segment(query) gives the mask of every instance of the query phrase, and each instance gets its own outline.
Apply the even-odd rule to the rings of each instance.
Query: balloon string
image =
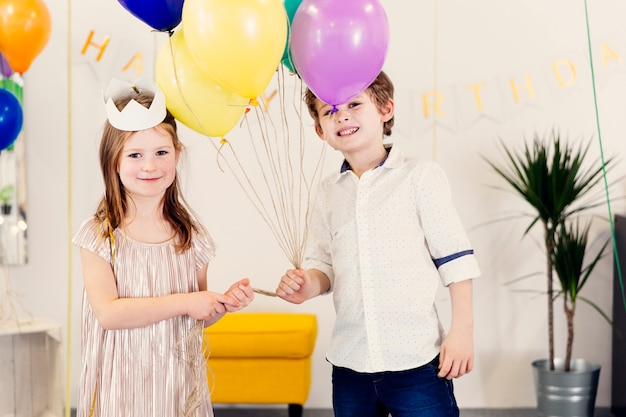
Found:
[[[616,241],[614,221],[611,208],[607,177],[605,160],[603,148],[599,114],[593,60],[591,41],[589,19],[587,0],[584,0],[584,4],[586,24],[587,40],[591,73],[591,78],[594,102],[595,118],[598,134],[598,139],[600,152],[607,205],[609,219],[612,239],[612,243],[616,269],[620,286],[624,308],[626,311],[626,298],[619,258],[618,250]]]
[[[71,369],[72,347],[73,334],[72,330],[73,324],[73,310],[72,306],[73,302],[73,246],[70,237],[72,235],[73,215],[73,173],[72,168],[73,162],[72,108],[72,53],[67,53],[67,125],[68,133],[67,131],[68,185],[67,211],[68,219],[68,238],[67,242],[68,248],[68,259],[67,305],[66,330],[67,334],[66,347],[66,366],[65,409],[65,417],[70,417],[71,413]],[[72,44],[73,38],[71,13],[72,15],[72,0],[67,0],[67,50],[72,52]]]
[[[278,130],[266,108],[252,107],[256,120],[252,124],[247,111],[243,121],[249,133],[248,137],[251,148],[249,154],[255,157],[259,173],[253,177],[256,182],[260,182],[263,186],[254,182],[239,160],[232,145],[228,144],[228,149],[232,151],[235,161],[241,170],[233,173],[240,186],[269,228],[280,248],[294,266],[298,267],[302,264],[304,247],[306,239],[306,226],[309,215],[309,204],[314,197],[312,184],[319,179],[325,149],[322,145],[320,156],[310,177],[305,174],[304,166],[305,148],[304,129],[301,122],[303,89],[300,81],[294,88],[294,102],[299,104],[299,108],[294,104],[294,109],[300,122],[298,131],[299,141],[292,140],[285,106],[284,70],[279,66],[278,77],[278,93],[282,122],[282,135],[277,134]],[[294,147],[295,142],[299,144],[299,148]],[[259,133],[253,132],[253,126]]]
[[[191,114],[198,125],[200,129],[205,136],[210,137],[208,134],[201,121],[192,108],[184,95],[180,85],[180,81],[178,77],[178,72],[175,59],[173,43],[172,41],[173,31],[168,32],[164,32],[168,34],[168,39],[170,56],[173,68],[174,77],[175,79],[178,92],[184,104]],[[217,152],[216,163],[221,172],[225,172],[221,165],[220,160],[222,144],[218,147],[212,140],[209,140],[210,144],[215,148]],[[226,141],[223,136],[221,142]]]
[[[302,170],[295,172],[291,157],[291,142],[289,135],[286,114],[283,118],[283,125],[285,128],[283,132],[283,158],[280,157],[281,153],[278,146],[273,154],[271,148],[266,148],[268,151],[267,156],[275,155],[279,158],[273,158],[272,164],[274,167],[272,172],[277,189],[277,193],[279,206],[279,214],[282,219],[278,224],[282,226],[282,238],[285,246],[291,248],[291,258],[292,264],[296,267],[301,266],[301,255],[299,250],[300,232],[301,225],[300,221],[301,199],[303,185],[302,181],[297,184],[294,180],[296,176],[301,180],[305,177],[302,174]],[[302,167],[302,152],[299,155],[299,166]],[[285,72],[279,74],[279,83],[282,83],[281,75]],[[291,175],[283,175],[288,172]],[[294,206],[297,200],[297,207]],[[299,198],[295,199],[296,194]],[[281,91],[285,88],[279,88]]]
[[[319,156],[313,169],[308,179],[304,170],[304,157],[309,154],[305,152],[305,142],[304,127],[302,122],[302,118],[304,102],[302,98],[304,95],[304,87],[299,76],[296,80],[300,81],[297,85],[301,88],[298,92],[295,88],[293,93],[298,95],[294,97],[293,102],[298,104],[297,108],[294,103],[294,109],[300,122],[298,131],[300,158],[299,163],[301,180],[304,185],[305,189],[300,191],[298,213],[303,213],[303,216],[299,219],[302,223],[298,223],[298,229],[303,233],[298,242],[299,246],[298,257],[298,262],[293,265],[300,268],[303,260],[304,250],[308,234],[308,223],[310,216],[310,209],[315,200],[318,187],[316,186],[321,178],[323,164],[327,147],[322,145]],[[285,126],[287,126],[287,115],[283,114]],[[284,71],[284,66],[280,68]]]
[[[305,142],[306,140],[302,118],[304,103],[303,99],[305,88],[300,78],[296,78],[299,89],[294,88],[292,101],[293,103],[293,110],[299,120],[298,129],[299,161],[299,177],[301,180],[298,198],[298,205],[296,213],[302,213],[302,217],[298,218],[296,230],[302,231],[302,236],[298,235],[298,238],[294,244],[298,248],[296,251],[297,254],[294,266],[298,267],[302,265],[305,244],[308,234],[308,226],[309,212],[311,205],[315,200],[316,196],[317,187],[313,187],[319,182],[322,172],[322,168],[327,146],[322,146],[319,156],[313,169],[308,178],[305,172],[304,165],[305,149]],[[286,132],[284,136],[288,139],[288,143],[293,143],[289,138],[289,127],[287,115],[283,106],[281,106],[282,112],[283,122]],[[287,102],[282,94],[281,94],[281,103]],[[280,66],[281,71],[284,73],[284,67]]]
[[[168,35],[169,49],[171,61],[172,63],[174,76],[179,94],[185,106],[193,117],[199,127],[202,134],[209,138],[209,143],[213,146],[216,151],[216,165],[221,172],[225,172],[225,170],[222,166],[222,162],[224,162],[229,170],[233,171],[227,159],[223,156],[222,151],[227,144],[230,147],[234,155],[234,151],[225,137],[221,136],[219,143],[219,146],[215,144],[204,127],[200,119],[190,105],[182,91],[175,60],[173,43],[172,40],[173,32],[166,32]],[[240,163],[236,157],[240,169],[243,170],[241,163]],[[251,104],[254,104],[255,99],[251,99]],[[249,108],[246,109],[246,115],[249,111]]]
[[[300,170],[294,170],[287,118],[284,112],[284,83],[282,67],[279,67],[278,76],[280,96],[280,107],[282,112],[283,140],[281,144],[274,133],[271,138],[268,132],[277,132],[270,116],[266,117],[267,109],[261,110],[258,100],[254,98],[250,99],[249,104],[242,119],[241,125],[246,124],[249,134],[250,141],[261,175],[253,178],[264,182],[264,189],[270,196],[267,204],[238,156],[231,143],[223,135],[219,141],[219,146],[210,140],[211,145],[217,150],[217,166],[224,172],[220,163],[224,162],[246,196],[252,203],[270,229],[281,249],[296,268],[301,265],[306,236],[306,225],[313,188],[304,174],[304,135],[301,121],[302,105],[301,97],[294,97],[294,102],[300,102],[300,111],[296,111],[300,120],[299,137],[300,148],[298,165]],[[209,136],[181,90],[174,55],[174,49],[170,33],[169,42],[171,59],[178,91],[184,103],[205,136]],[[320,179],[325,147],[323,147],[311,178],[312,183]],[[248,116],[253,109],[255,113],[257,125],[260,131],[261,141],[255,140]],[[226,151],[230,151],[231,158],[226,157]],[[300,81],[300,96],[302,96],[302,86]]]
[[[438,82],[437,78],[438,72],[438,42],[437,38],[438,30],[438,15],[437,11],[438,1],[434,0],[433,7],[434,7],[433,18],[433,93],[436,94],[437,92],[437,86]],[[437,157],[437,112],[435,111],[433,112],[432,143],[432,153],[433,161],[436,161]]]
[[[289,140],[283,143],[284,147],[280,149],[277,142],[271,140],[267,126],[268,118],[265,118],[265,114],[256,109],[257,124],[260,128],[262,148],[255,146],[257,142],[252,139],[251,143],[264,185],[270,196],[271,211],[261,202],[259,206],[261,214],[270,228],[282,250],[294,266],[298,267],[300,263],[297,247],[294,242],[298,239],[297,227],[293,227],[295,218],[289,211],[293,208],[292,188],[286,184],[290,182],[294,171],[285,169],[285,162],[289,161],[288,148]],[[253,135],[248,124],[248,130],[251,139]],[[271,119],[268,121],[273,125]]]

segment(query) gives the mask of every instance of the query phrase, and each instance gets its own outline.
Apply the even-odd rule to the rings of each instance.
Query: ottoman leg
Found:
[[[299,404],[289,404],[288,407],[288,416],[291,417],[302,417],[303,411],[303,406]]]

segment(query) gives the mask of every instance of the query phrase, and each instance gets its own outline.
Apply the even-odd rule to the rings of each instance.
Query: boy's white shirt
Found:
[[[438,286],[478,277],[480,271],[473,253],[461,256],[436,268],[433,260],[470,250],[471,246],[451,199],[447,176],[436,163],[406,158],[395,144],[384,164],[363,174],[360,179],[350,171],[335,174],[322,182],[315,202],[303,268],[315,268],[325,273],[330,280],[337,317],[327,358],[332,364],[363,372],[396,371],[410,369],[429,363],[438,353],[443,334],[434,302]]]

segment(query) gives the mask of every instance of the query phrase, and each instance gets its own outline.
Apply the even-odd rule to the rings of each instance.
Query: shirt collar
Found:
[[[389,158],[393,145],[394,144],[385,144],[384,146],[386,151],[386,155],[380,163],[372,169],[375,169],[384,165],[385,163]],[[344,159],[339,172],[340,175],[350,170],[351,170],[351,168],[347,160]]]

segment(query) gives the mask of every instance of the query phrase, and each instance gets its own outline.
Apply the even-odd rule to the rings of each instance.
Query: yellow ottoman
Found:
[[[212,403],[235,403],[288,404],[290,417],[298,417],[302,415],[302,408],[308,397],[311,381],[311,358],[317,334],[317,325],[316,316],[312,314],[296,313],[236,312],[227,314],[215,324],[206,328],[203,333],[208,346],[206,354],[208,367],[208,380]]]

